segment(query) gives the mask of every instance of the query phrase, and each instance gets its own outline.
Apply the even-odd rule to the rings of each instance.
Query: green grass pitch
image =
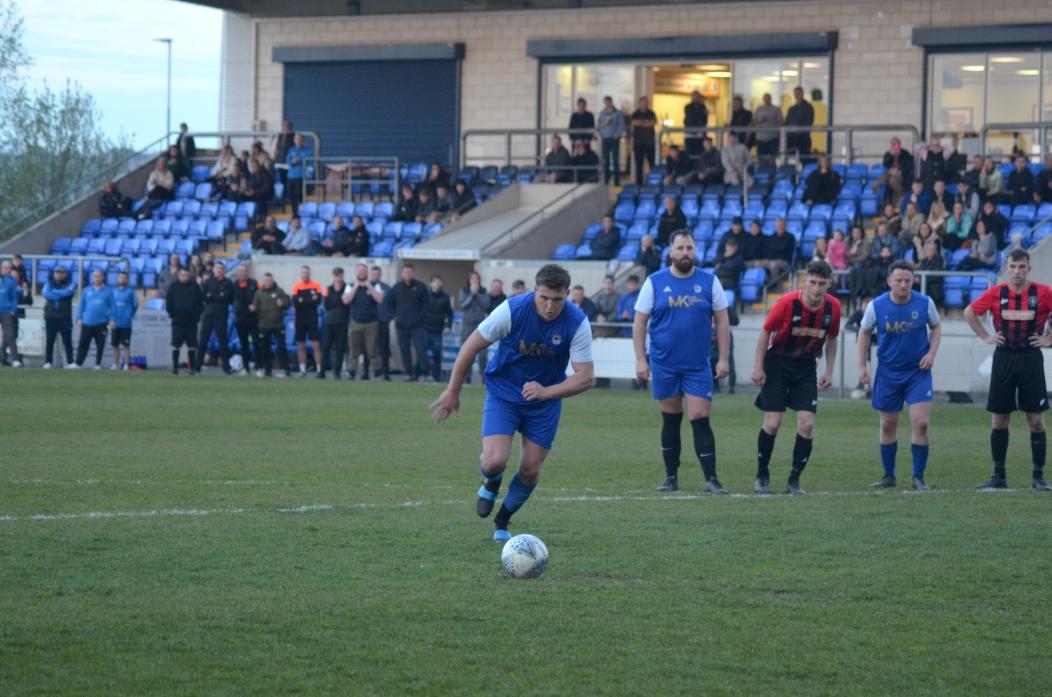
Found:
[[[513,521],[513,530],[540,535],[551,551],[549,570],[536,582],[504,579],[488,523],[474,515],[482,390],[465,389],[462,416],[436,427],[425,410],[439,386],[97,374],[7,370],[0,374],[0,695],[1052,695],[1048,588],[1052,572],[1052,497],[1028,490],[1030,465],[1024,422],[1017,416],[1010,449],[1009,492],[981,493],[972,489],[988,475],[989,416],[979,407],[935,405],[929,494],[868,491],[880,473],[876,417],[865,403],[824,401],[819,408],[814,454],[802,481],[809,497],[700,497],[700,467],[685,457],[679,494],[662,497],[657,407],[644,393],[596,390],[565,402],[559,437],[535,495]],[[751,492],[759,415],[747,397],[717,396],[713,414],[721,477],[731,492]],[[788,421],[776,447],[771,483],[783,486],[793,441]],[[909,479],[908,432],[903,428],[899,470]]]

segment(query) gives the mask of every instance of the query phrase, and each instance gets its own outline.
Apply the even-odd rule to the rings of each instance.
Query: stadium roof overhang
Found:
[[[182,0],[190,3],[262,18],[273,17],[295,17],[412,14],[569,9],[670,5],[688,5],[700,2],[725,2],[725,0],[655,0],[651,2],[644,0]]]

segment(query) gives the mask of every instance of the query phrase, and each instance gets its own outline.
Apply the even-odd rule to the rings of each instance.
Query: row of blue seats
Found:
[[[136,221],[131,218],[120,219],[118,226],[108,225],[101,228],[95,224],[98,220],[89,220],[80,230],[79,237],[105,239],[123,236],[154,237],[209,237],[217,232],[224,234],[231,231],[242,232],[249,229],[248,218],[237,217],[231,218],[221,217],[216,219],[206,218],[191,218]],[[118,222],[114,219],[106,219],[107,223],[111,221]]]
[[[721,205],[713,201],[706,201],[699,205],[697,201],[687,199],[680,202],[680,209],[688,220],[703,221],[727,221],[740,217],[747,221],[758,220],[773,220],[780,218],[805,221],[820,220],[828,222],[834,219],[855,220],[859,213],[858,207],[854,202],[846,201],[835,204],[817,204],[811,205],[801,202],[789,205],[784,202],[775,202],[765,205],[759,202],[750,202],[743,207],[740,199],[728,199]],[[654,221],[666,212],[665,202],[644,201],[637,206],[626,202],[615,205],[613,216],[616,223],[628,223],[635,221]]]
[[[943,304],[948,308],[961,309],[980,297],[991,285],[991,277],[985,276],[949,276],[945,277],[943,288]]]
[[[116,285],[118,273],[123,271],[129,273],[129,285],[136,288],[153,289],[157,287],[157,279],[162,270],[168,265],[171,253],[150,256],[141,256],[129,257],[127,263],[123,261],[87,261],[83,263],[84,278],[78,279],[76,275],[77,264],[69,259],[42,259],[37,262],[36,283],[41,286],[50,279],[54,269],[60,267],[65,269],[75,284],[89,284],[92,273],[99,269],[106,274],[107,285]],[[186,265],[190,257],[196,250],[176,250],[172,253],[179,254],[182,264]],[[235,259],[225,259],[228,273],[232,273],[240,263]]]
[[[444,227],[442,223],[427,224],[418,222],[388,221],[384,219],[374,219],[364,225],[373,243],[381,239],[389,239],[397,241],[409,240],[416,241],[429,238],[441,231]],[[333,223],[320,219],[301,220],[303,227],[307,228],[313,240],[320,241],[331,239],[334,231]],[[289,221],[277,221],[276,226],[284,232],[288,233]]]
[[[182,239],[168,238],[139,238],[135,237],[101,238],[72,238],[59,238],[51,245],[50,254],[69,256],[125,256],[182,253],[193,253],[207,242],[216,241],[210,238],[190,237]]]

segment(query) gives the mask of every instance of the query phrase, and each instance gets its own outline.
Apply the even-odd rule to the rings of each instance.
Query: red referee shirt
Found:
[[[1007,283],[998,284],[990,288],[971,304],[972,311],[980,317],[987,312],[991,313],[994,329],[1005,336],[1004,347],[1011,350],[1031,349],[1030,337],[1043,334],[1052,310],[1052,288],[1042,284],[1029,282],[1022,292],[1014,292]]]
[[[768,315],[763,326],[765,330],[772,333],[767,353],[795,359],[815,361],[821,354],[827,336],[837,337],[839,333],[841,312],[840,301],[831,294],[826,294],[822,305],[816,310],[809,309],[802,299],[803,291],[797,290],[782,296],[775,304]]]

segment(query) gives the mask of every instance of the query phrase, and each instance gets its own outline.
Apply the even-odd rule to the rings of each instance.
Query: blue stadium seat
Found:
[[[336,210],[336,214],[344,219],[345,223],[349,225],[351,217],[355,214],[355,204],[352,202],[341,202],[337,204]]]
[[[106,246],[109,240],[104,238],[94,238],[89,240],[86,252],[89,255],[103,255],[105,252]]]
[[[211,183],[205,182],[196,185],[193,197],[200,201],[206,201],[210,199],[213,193],[213,187]]]
[[[800,202],[795,202],[789,208],[787,218],[790,221],[795,220],[804,221],[808,219],[810,215],[810,208],[806,203]]]
[[[707,243],[712,240],[714,228],[712,221],[701,221],[693,228],[693,235],[696,243],[701,249],[701,245]]]
[[[193,198],[197,185],[191,181],[181,182],[177,187],[175,195],[176,199],[188,199]]]
[[[71,237],[58,237],[52,244],[50,248],[50,254],[55,255],[65,255],[69,253],[71,246]]]
[[[1031,234],[1029,242],[1031,246],[1036,245],[1052,234],[1052,223],[1045,223],[1036,227]]]
[[[831,220],[833,213],[832,205],[826,204],[816,204],[812,206],[808,219],[809,221],[820,220],[827,223]]]
[[[574,244],[559,244],[551,257],[554,260],[570,260],[574,258],[576,247]]]
[[[582,243],[590,242],[599,232],[602,228],[602,223],[595,223],[587,227],[582,235],[581,240]]]
[[[152,234],[155,226],[155,221],[151,219],[144,219],[139,221],[135,226],[134,231],[136,235],[144,236]]]
[[[189,238],[178,241],[175,251],[180,254],[190,256],[196,253],[198,245],[194,239]]]
[[[183,200],[174,200],[166,203],[161,210],[165,218],[172,219],[179,218],[182,214],[184,202]]]
[[[382,236],[385,239],[396,240],[400,240],[404,224],[401,222],[389,222],[384,225]]]
[[[709,199],[702,202],[701,210],[699,215],[702,220],[716,221],[720,218],[721,208],[718,200],[714,199]]]
[[[401,239],[415,241],[419,239],[423,229],[423,224],[418,222],[407,222],[403,224],[401,235]]]
[[[765,207],[761,201],[758,202],[750,201],[745,208],[742,216],[747,223],[753,220],[763,220],[765,213]]]
[[[991,285],[991,280],[989,276],[973,276],[969,285],[969,302],[973,302],[981,296]]]
[[[637,221],[631,225],[624,239],[627,241],[639,241],[648,232],[649,224],[643,221]]]
[[[116,234],[120,224],[119,220],[115,218],[109,218],[102,220],[96,234],[106,235],[107,236]]]
[[[206,237],[210,242],[223,242],[225,237],[226,227],[223,221],[212,221],[207,224]]]
[[[211,174],[211,169],[206,165],[192,166],[190,180],[195,183],[201,183],[206,181]]]
[[[614,218],[616,222],[623,223],[627,223],[633,219],[635,211],[635,207],[629,203],[623,203],[616,206],[614,212]]]
[[[140,249],[142,240],[140,238],[132,237],[124,240],[121,245],[118,253],[122,256],[133,256],[138,254]]]
[[[208,227],[211,221],[201,220],[194,220],[189,225],[186,236],[191,237],[206,238],[208,235]]]
[[[373,246],[370,255],[376,257],[391,257],[392,255],[394,245],[392,240],[381,240]]]
[[[191,221],[186,219],[181,219],[172,221],[171,222],[169,234],[173,236],[182,237],[187,235],[188,233]]]
[[[741,201],[738,199],[734,199],[730,200],[725,200],[725,201],[721,209],[720,218],[722,220],[728,220],[733,218],[742,216],[743,211]]]
[[[1024,223],[1028,225],[1033,222],[1037,214],[1037,206],[1030,204],[1023,204],[1013,207],[1009,220],[1013,223]]]
[[[168,256],[175,252],[176,248],[177,240],[170,238],[158,241],[157,250],[158,254],[164,255]]]
[[[378,221],[372,221],[366,224],[366,228],[369,233],[371,241],[378,241],[382,234],[385,223]]]
[[[951,271],[957,269],[962,261],[969,256],[970,250],[968,249],[962,248],[957,250],[956,250],[949,254],[948,263],[948,267]]]
[[[198,217],[202,205],[200,201],[191,199],[183,202],[181,219],[194,218]]]
[[[945,278],[944,287],[944,303],[947,308],[961,308],[966,304],[964,296],[965,290],[970,287],[970,278],[966,276],[949,276]]]
[[[134,218],[121,218],[116,234],[125,235],[134,233],[136,228],[137,222]]]
[[[301,219],[314,218],[318,218],[318,204],[313,201],[304,201],[299,206],[297,214]]]
[[[73,255],[85,255],[89,246],[90,238],[82,237],[71,240],[68,254]]]
[[[1052,203],[1043,203],[1037,208],[1036,217],[1037,222],[1041,222],[1052,221]]]
[[[209,201],[202,203],[201,207],[198,212],[198,217],[212,219],[218,214],[219,204],[216,202]]]
[[[617,260],[624,261],[634,261],[639,249],[639,242],[626,242],[621,248],[616,258]]]
[[[318,204],[317,211],[317,217],[328,222],[331,222],[336,213],[336,206],[335,202],[330,202],[326,201]]]
[[[373,214],[374,217],[389,219],[394,216],[394,204],[390,201],[384,201],[375,204]]]
[[[860,198],[860,212],[863,217],[876,217],[879,213],[878,195],[867,189],[862,194]]]
[[[700,208],[696,198],[685,198],[680,201],[680,207],[685,216],[689,219],[693,219],[698,217],[700,212]]]
[[[101,231],[103,220],[99,219],[87,219],[80,230],[80,234],[83,235],[97,236]]]
[[[422,234],[421,239],[427,239],[436,235],[442,232],[445,226],[441,223],[434,223],[427,226],[424,230]]]
[[[375,204],[371,201],[364,201],[356,204],[356,214],[366,219],[370,218],[374,216]]]
[[[856,163],[848,166],[845,175],[845,179],[850,180],[864,180],[868,175],[868,168],[866,164],[862,163]]]
[[[582,259],[587,258],[591,256],[591,250],[589,244],[583,243],[578,245],[575,251],[574,256],[575,259]]]
[[[319,242],[326,238],[328,225],[327,227],[326,221],[318,219],[320,220],[314,220],[306,224],[306,226],[313,240]]]
[[[766,270],[762,268],[754,268],[746,270],[743,274],[739,286],[738,291],[741,301],[748,303],[754,303],[762,300],[762,290],[766,280]]]
[[[140,254],[146,254],[151,255],[156,254],[158,245],[161,239],[156,237],[152,237],[141,240],[139,251]]]

